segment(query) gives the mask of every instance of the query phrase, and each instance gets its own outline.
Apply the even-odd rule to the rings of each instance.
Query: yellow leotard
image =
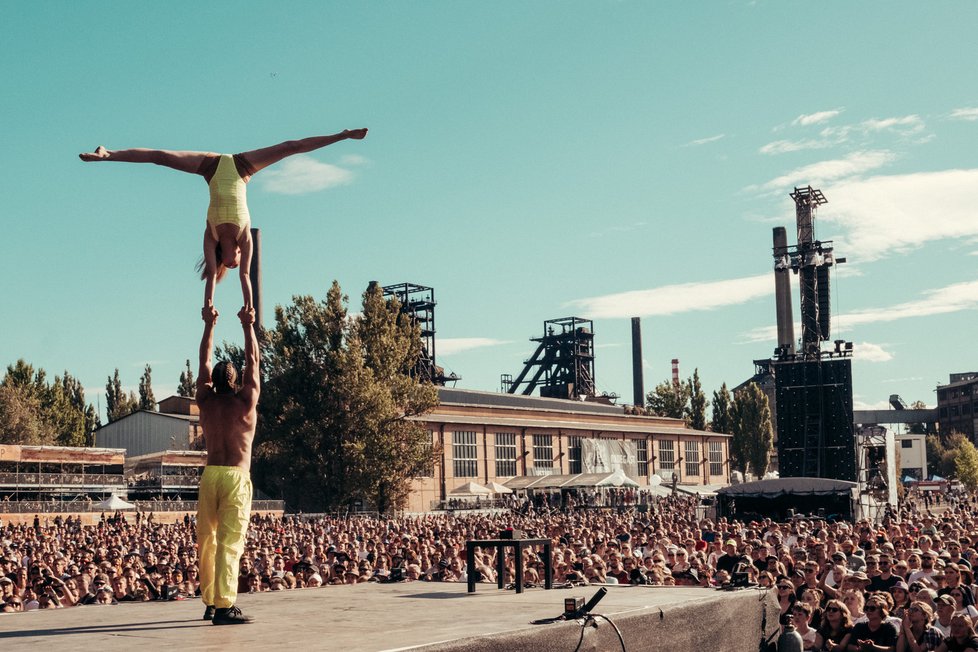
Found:
[[[250,214],[247,207],[246,184],[238,172],[232,155],[222,154],[219,160],[216,171],[209,182],[210,196],[210,202],[207,213],[207,222],[210,227],[212,236],[217,239],[217,225],[226,223],[235,224],[242,230],[250,228]]]

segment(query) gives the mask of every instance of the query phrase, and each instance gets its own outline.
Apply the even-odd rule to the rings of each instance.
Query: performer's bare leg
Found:
[[[78,154],[81,160],[87,162],[111,161],[137,163],[150,163],[167,167],[180,171],[195,174],[204,160],[209,156],[214,156],[215,154],[207,152],[158,150],[138,148],[119,150],[108,150],[100,144],[94,152]]]
[[[337,134],[325,136],[319,136],[287,141],[271,146],[242,153],[243,157],[248,161],[256,172],[292,155],[310,152],[330,145],[343,140],[350,139],[360,140],[366,136],[368,130],[365,128],[352,130],[345,130]]]

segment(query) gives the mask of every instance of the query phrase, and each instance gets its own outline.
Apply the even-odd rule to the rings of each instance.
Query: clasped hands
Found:
[[[255,323],[255,309],[245,306],[240,309],[237,315],[242,325],[247,326]],[[214,325],[219,317],[219,313],[213,305],[210,304],[202,308],[202,318],[207,324]]]

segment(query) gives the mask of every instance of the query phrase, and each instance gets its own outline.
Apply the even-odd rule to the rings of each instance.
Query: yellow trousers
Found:
[[[252,486],[249,473],[237,467],[217,466],[206,466],[199,485],[197,530],[200,588],[204,605],[226,608],[234,606],[237,596],[239,561],[244,550],[249,522],[252,494]]]

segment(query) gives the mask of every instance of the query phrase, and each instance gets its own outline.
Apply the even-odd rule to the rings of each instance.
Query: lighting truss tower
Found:
[[[821,190],[808,187],[796,188],[790,195],[796,206],[797,246],[793,249],[775,249],[775,269],[785,264],[785,256],[792,270],[798,274],[801,298],[802,356],[810,359],[820,357],[820,343],[830,339],[830,284],[829,269],[836,262],[830,241],[822,242],[814,239],[814,218],[817,207],[828,202]],[[840,264],[845,259],[839,259]]]
[[[455,374],[445,375],[444,369],[436,365],[435,312],[436,303],[433,288],[410,283],[402,283],[382,287],[385,298],[396,298],[400,304],[402,313],[408,315],[420,328],[422,348],[419,358],[411,374],[421,381],[443,386],[448,382],[455,382],[461,378]]]
[[[544,337],[530,339],[540,344],[530,359],[525,361],[525,368],[509,386],[507,393],[529,395],[539,386],[541,396],[555,398],[577,399],[595,396],[593,329],[593,321],[575,317],[544,321]]]

